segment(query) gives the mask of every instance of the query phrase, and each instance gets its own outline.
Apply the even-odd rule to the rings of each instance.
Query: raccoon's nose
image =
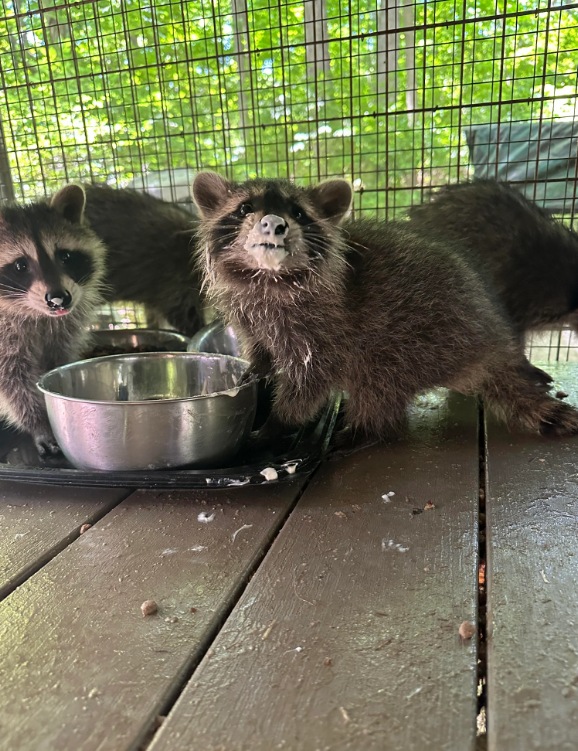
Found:
[[[262,234],[267,235],[273,235],[282,236],[286,235],[289,228],[287,222],[282,218],[276,215],[266,215],[261,219],[260,224]]]
[[[70,293],[66,290],[57,290],[53,292],[48,292],[45,296],[46,302],[51,309],[67,309],[71,305],[72,297]]]

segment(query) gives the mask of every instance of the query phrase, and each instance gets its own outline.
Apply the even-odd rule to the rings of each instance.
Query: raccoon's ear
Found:
[[[333,223],[338,224],[345,216],[348,213],[351,206],[353,195],[352,186],[346,180],[338,179],[332,179],[321,183],[309,191],[310,198],[321,213]]]
[[[193,198],[202,216],[207,217],[219,210],[222,205],[231,191],[231,184],[224,178],[213,172],[205,171],[207,172],[200,172],[195,178],[192,186]]]
[[[51,198],[50,205],[67,220],[74,224],[78,224],[82,223],[83,216],[86,200],[84,189],[80,185],[74,184],[68,184],[60,190]]]

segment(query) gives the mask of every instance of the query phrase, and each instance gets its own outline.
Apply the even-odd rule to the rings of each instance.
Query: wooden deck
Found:
[[[404,751],[489,749],[493,751],[561,751],[578,747],[578,488],[577,479],[578,439],[561,440],[514,436],[492,423],[481,431],[474,401],[441,394],[422,401],[403,440],[325,463],[308,482],[214,491],[168,492],[37,487],[2,481],[0,489],[0,748],[9,751],[275,751]],[[555,369],[558,381],[578,404],[578,372],[572,364]],[[464,620],[479,625],[472,640],[461,640],[457,629]],[[140,604],[149,598],[157,601],[160,612],[143,618]],[[487,594],[479,585],[479,558],[487,559]]]

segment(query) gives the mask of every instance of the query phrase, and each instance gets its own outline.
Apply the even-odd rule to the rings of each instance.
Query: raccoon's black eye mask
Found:
[[[15,271],[21,274],[25,273],[29,271],[29,263],[27,258],[23,257],[14,261],[12,265]]]
[[[252,204],[248,202],[242,202],[235,212],[238,216],[243,218],[254,212],[254,209]]]
[[[55,259],[69,277],[77,283],[85,282],[92,274],[94,270],[93,261],[90,255],[80,250],[76,250],[57,248],[54,253]]]
[[[264,205],[259,207],[264,213],[289,214],[294,220],[303,225],[311,223],[311,219],[298,203],[292,202],[286,206],[280,205],[276,206],[270,205]],[[256,210],[254,204],[245,200],[238,206],[233,215],[240,218],[244,218],[252,213]],[[271,200],[267,203],[271,204]]]
[[[32,282],[32,275],[29,260],[23,256],[8,264],[0,268],[0,290],[9,296],[14,293],[23,293],[29,288]]]

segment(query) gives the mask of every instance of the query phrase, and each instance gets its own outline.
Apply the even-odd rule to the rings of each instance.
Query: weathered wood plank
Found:
[[[577,748],[578,708],[578,547],[578,477],[577,473],[578,439],[546,439],[511,435],[493,423],[488,425],[488,488],[487,511],[488,573],[488,748],[492,751],[569,751]],[[578,404],[578,371],[575,364],[545,367],[558,379],[574,404]]]
[[[34,486],[2,480],[0,484],[0,599],[7,594],[78,536],[81,524],[92,523],[110,510],[131,492],[125,489],[97,489],[61,488],[53,486]]]
[[[300,480],[290,484],[273,487],[239,488],[229,491],[138,492],[130,496],[0,604],[0,723],[3,747],[23,751],[58,749],[62,751],[120,751],[138,748],[167,701],[178,690],[219,625],[299,493]],[[159,604],[159,613],[144,618],[139,607],[146,599],[153,599]]]
[[[479,485],[477,411],[474,402],[455,397],[449,412],[443,399],[414,421],[411,438],[389,446],[374,447],[322,467],[307,490],[150,747],[150,751],[182,749],[268,751],[279,748],[303,751],[330,749],[408,751],[473,749],[475,742],[476,698],[476,642],[462,643],[457,635],[460,622],[476,618],[477,517]],[[432,510],[423,510],[429,500],[436,505]]]

